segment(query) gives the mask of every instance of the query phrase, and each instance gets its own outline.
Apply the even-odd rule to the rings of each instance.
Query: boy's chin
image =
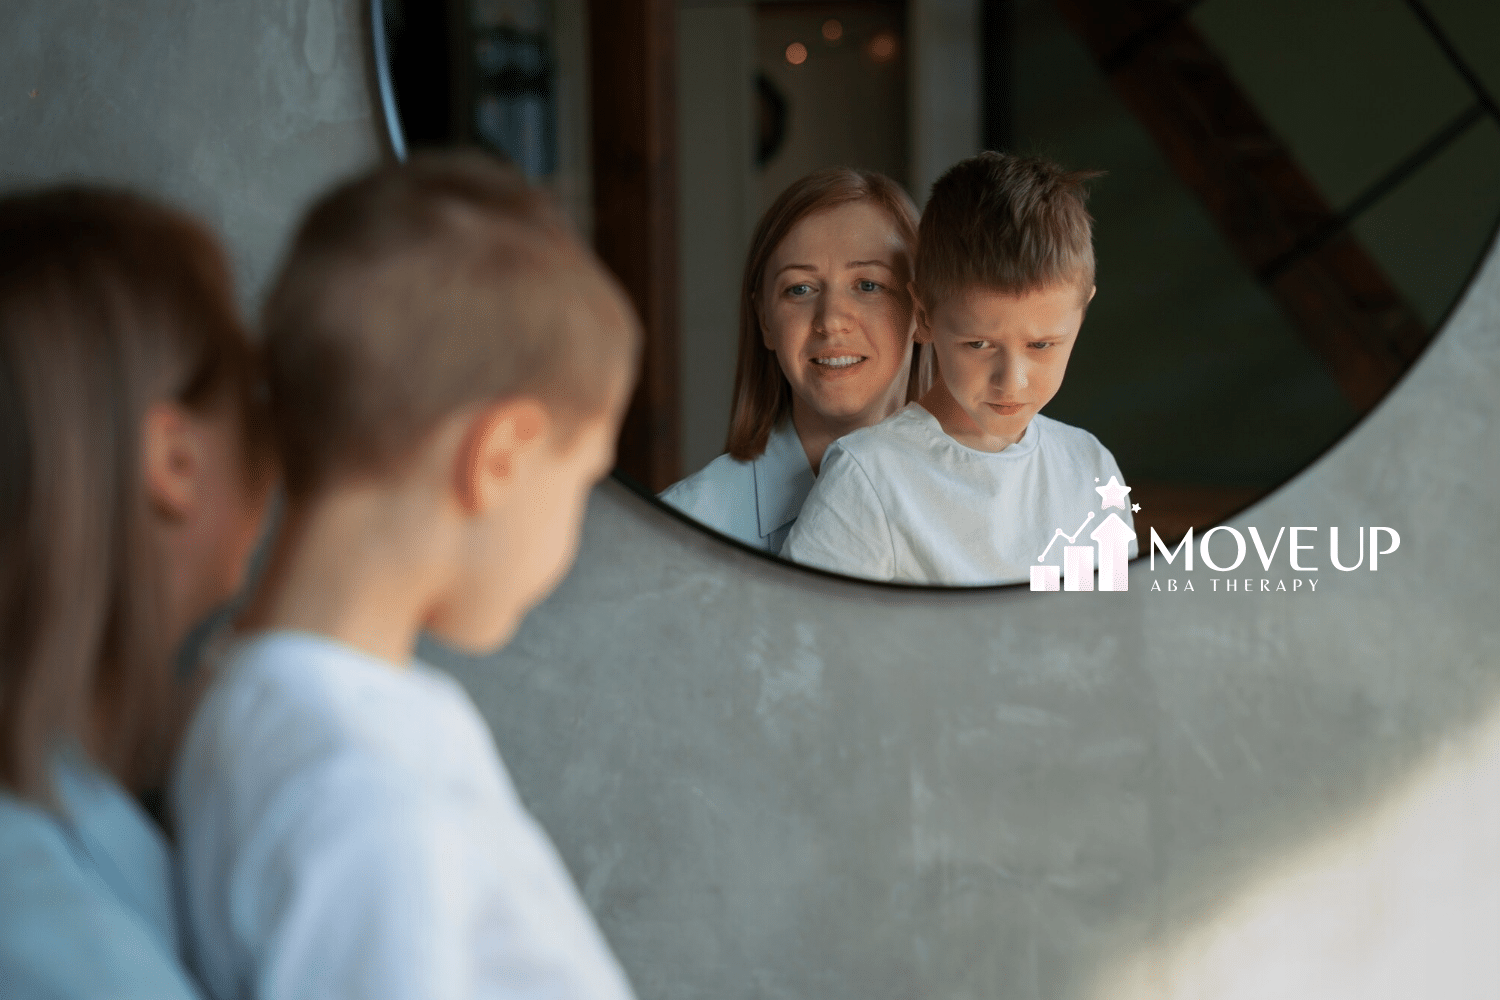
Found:
[[[496,621],[435,624],[428,627],[428,634],[440,643],[459,654],[476,657],[489,655],[499,651],[513,638],[519,626],[521,616],[516,616],[512,619],[502,622]]]
[[[1036,413],[1029,406],[1014,414],[1003,415],[992,412],[977,414],[971,412],[970,416],[987,435],[998,437],[1018,437],[1024,433]]]

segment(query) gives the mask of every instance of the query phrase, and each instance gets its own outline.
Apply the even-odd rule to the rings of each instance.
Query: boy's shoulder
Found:
[[[880,422],[856,430],[836,440],[829,448],[843,451],[860,460],[875,459],[887,454],[910,455],[915,450],[929,450],[940,445],[939,437],[946,437],[935,419],[917,403],[912,402]]]
[[[277,693],[293,704],[325,704],[351,695],[363,702],[382,696],[407,696],[424,691],[440,696],[459,690],[457,684],[444,674],[415,660],[405,664],[392,663],[323,635],[281,630],[248,637],[228,646],[221,657],[221,673],[217,683],[232,689],[239,687]]]
[[[953,475],[974,475],[986,483],[993,476],[1019,471],[1019,463],[1069,467],[1093,476],[1118,470],[1111,452],[1089,431],[1040,414],[1034,417],[1025,438],[1017,445],[998,453],[976,451],[954,440],[942,428],[937,419],[917,403],[911,403],[882,422],[854,431],[833,443],[825,454],[820,482],[826,478],[854,478],[868,481],[868,487],[881,494],[933,479],[948,482]]]
[[[887,456],[909,458],[921,452],[953,453],[964,456],[984,457],[1006,453],[977,452],[957,442],[944,431],[936,418],[918,403],[912,402],[881,422],[854,431],[838,440],[829,448],[841,450],[864,462]],[[1077,454],[1108,453],[1095,435],[1084,429],[1037,413],[1027,434],[1036,434],[1034,441],[1024,441],[1016,454],[1028,453],[1033,450],[1060,451]]]
[[[345,767],[355,758],[368,758],[373,765],[400,761],[407,747],[436,723],[472,727],[472,704],[452,678],[418,664],[399,669],[321,637],[294,633],[275,633],[243,640],[226,651],[211,688],[195,714],[182,749],[175,786],[184,793],[195,787],[202,793],[231,775],[250,796],[275,796],[278,785],[328,767]],[[403,784],[398,770],[389,774],[390,780]]]
[[[396,671],[376,664],[370,657],[322,637],[294,632],[276,632],[243,638],[225,648],[212,668],[216,674],[210,691],[197,716],[201,719],[255,728],[297,723],[300,732],[311,733],[343,722],[352,702],[378,706],[384,688],[402,684]]]
[[[1108,450],[1094,434],[1083,428],[1063,422],[1039,413],[1032,420],[1033,427],[1039,431],[1039,447],[1050,449],[1058,449],[1080,454],[1098,453],[1109,454]]]

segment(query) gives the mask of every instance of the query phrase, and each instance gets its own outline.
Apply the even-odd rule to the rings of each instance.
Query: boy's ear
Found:
[[[1081,305],[1081,315],[1086,318],[1088,311],[1093,300],[1097,293],[1097,285],[1091,285],[1088,293]]]
[[[913,307],[914,341],[919,344],[931,343],[933,338],[931,326],[931,317],[918,294],[914,282],[908,281],[907,290]]]
[[[150,406],[142,420],[140,439],[142,481],[152,507],[169,519],[179,520],[191,515],[198,502],[200,485],[198,481],[204,465],[204,444],[198,424],[181,405],[172,401],[161,401]]]
[[[481,513],[495,504],[515,483],[518,466],[537,448],[542,446],[552,427],[552,416],[539,401],[528,398],[517,398],[488,405],[470,418],[455,460],[456,491],[461,507],[469,514]]]

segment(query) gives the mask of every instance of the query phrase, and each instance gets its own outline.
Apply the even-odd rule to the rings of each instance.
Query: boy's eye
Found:
[[[1052,342],[1042,342],[1032,342],[1028,344],[1028,347],[1039,350],[1049,348],[1056,345]]]
[[[984,349],[990,347],[990,342],[983,340],[966,342],[966,346],[978,350]]]

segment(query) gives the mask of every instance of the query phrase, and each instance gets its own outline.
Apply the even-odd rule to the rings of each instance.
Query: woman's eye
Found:
[[[857,286],[860,291],[870,293],[880,290],[882,286],[877,282],[866,279],[858,282]]]
[[[791,286],[786,290],[786,294],[794,296],[802,296],[811,292],[811,285],[804,283]]]

